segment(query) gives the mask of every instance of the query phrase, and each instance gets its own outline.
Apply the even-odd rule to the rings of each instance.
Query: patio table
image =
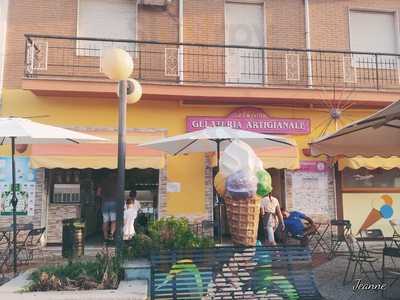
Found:
[[[387,245],[387,241],[391,241],[391,237],[385,237],[380,230],[372,229],[374,230],[366,230],[367,234],[360,233],[360,237],[357,238],[362,244],[365,251],[370,254],[374,254],[381,255],[383,254],[383,250]],[[368,234],[370,232],[375,232],[378,233],[374,235]],[[380,243],[376,245],[371,245],[371,243]]]
[[[311,234],[309,238],[309,242],[315,241],[315,244],[312,249],[311,252],[313,255],[319,245],[325,255],[330,253],[330,249],[329,244],[324,240],[325,236],[328,231],[329,227],[329,223],[325,222],[314,222],[315,228],[316,230]]]

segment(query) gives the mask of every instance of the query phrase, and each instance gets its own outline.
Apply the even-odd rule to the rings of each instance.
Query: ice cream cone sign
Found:
[[[393,206],[394,202],[393,198],[388,195],[382,195],[382,196],[372,201],[372,208],[368,215],[361,226],[359,230],[359,232],[367,229],[371,226],[377,222],[382,219],[385,219],[390,220],[392,217],[394,213]]]

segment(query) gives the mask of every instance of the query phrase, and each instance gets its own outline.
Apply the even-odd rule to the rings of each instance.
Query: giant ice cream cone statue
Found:
[[[250,246],[255,246],[257,241],[258,226],[259,220],[261,198],[268,194],[272,190],[271,185],[271,177],[263,168],[261,160],[256,155],[250,146],[240,141],[234,141],[225,150],[221,155],[220,164],[220,170],[215,179],[214,184],[218,193],[225,201],[228,222],[232,240],[236,244]]]

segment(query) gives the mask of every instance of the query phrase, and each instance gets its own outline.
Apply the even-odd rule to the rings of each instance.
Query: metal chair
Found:
[[[4,274],[9,270],[10,250],[8,247],[6,248],[0,249],[0,272],[1,278],[4,278]]]
[[[354,282],[355,275],[357,272],[357,267],[359,267],[361,273],[365,275],[370,283],[371,281],[369,277],[368,273],[372,272],[375,274],[376,278],[380,279],[380,278],[373,264],[378,261],[378,258],[370,255],[363,240],[360,234],[360,242],[353,234],[345,235],[345,242],[348,247],[349,253],[348,258],[348,262],[343,280],[343,285],[350,282]],[[351,280],[347,283],[347,278],[349,274],[350,268],[352,263],[354,263],[353,274],[352,272]],[[371,270],[370,272],[366,271],[365,265],[369,265]]]
[[[400,225],[399,221],[391,220],[390,219],[390,224],[393,230],[393,234],[392,241],[390,245],[390,247],[396,246],[394,247],[400,248]]]
[[[3,227],[5,228],[0,228],[0,248],[4,248],[9,246],[8,245],[10,244],[10,235],[9,237],[10,231],[10,227]]]
[[[41,242],[41,240],[46,228],[42,227],[43,228],[32,229],[28,234],[23,242],[17,245],[18,249],[18,254],[24,253],[24,259],[22,259],[23,262],[28,263],[32,261],[34,257],[34,252],[37,251],[40,255],[43,260],[44,257],[43,252],[43,248]]]
[[[348,243],[349,240],[346,238],[352,235],[351,224],[350,220],[331,220],[330,225],[331,232],[330,237],[330,257],[341,256],[349,256],[350,254],[349,252],[350,246]],[[339,248],[345,243],[346,247],[344,251]]]
[[[400,248],[396,247],[386,247],[383,249],[382,266],[382,282],[386,283],[384,282],[387,280],[393,280],[387,285],[390,287],[397,281],[400,279],[400,268],[396,268],[394,263],[393,265],[393,260],[395,259],[399,260],[400,258]],[[386,261],[385,257],[390,257],[392,262],[389,267],[385,265]],[[382,296],[384,296],[384,294],[385,290],[382,291]]]

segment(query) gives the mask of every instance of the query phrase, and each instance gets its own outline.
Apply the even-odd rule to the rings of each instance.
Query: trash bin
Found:
[[[84,255],[84,236],[85,224],[78,219],[64,219],[63,222],[62,246],[62,256],[65,258],[73,258],[80,257]]]

